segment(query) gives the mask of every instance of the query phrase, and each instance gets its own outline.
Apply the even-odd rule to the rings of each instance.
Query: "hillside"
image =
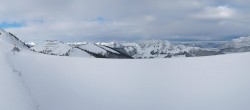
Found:
[[[126,43],[119,43],[115,42],[105,43],[104,42],[90,43],[85,42],[67,43],[67,44],[60,41],[55,41],[47,40],[41,43],[38,43],[38,45],[33,46],[32,49],[37,52],[51,55],[68,56],[74,56],[75,54],[73,50],[82,51],[83,53],[88,54],[94,57],[99,58],[126,58],[128,59],[133,58],[138,59],[159,58],[167,58],[186,57],[190,57],[209,56],[223,54],[223,52],[219,52],[215,49],[211,50],[212,49],[196,47],[196,45],[177,43],[171,43],[167,41],[159,40],[153,40],[136,42]],[[78,56],[81,55],[80,53]]]
[[[32,50],[35,52],[51,55],[60,56],[80,57],[85,57],[108,58],[132,58],[132,57],[125,54],[119,52],[111,48],[105,46],[99,45],[97,45],[93,43],[69,43],[67,44],[61,41],[53,40],[47,40],[31,47],[31,51]]]
[[[9,57],[14,54],[12,51],[15,46],[18,46],[24,50],[27,50],[27,47],[20,41],[13,36],[6,32],[2,30],[0,30],[0,109],[3,110],[36,110],[35,105],[35,104],[30,96],[30,95],[25,87],[24,83],[22,83],[22,79],[20,78],[20,74],[15,71],[14,72],[14,68],[9,61],[12,57]]]
[[[71,46],[60,41],[52,40],[47,40],[45,41],[44,41],[30,48],[33,50],[33,51],[46,54],[52,55],[63,56],[80,57],[92,57],[91,55],[86,52],[76,48],[71,47]]]
[[[13,34],[9,32],[7,32],[4,30],[0,28],[0,34],[2,42],[7,43],[12,45],[17,46],[20,48],[24,49],[28,49],[30,47],[27,45],[17,37]]]
[[[245,36],[243,37],[242,37],[234,39],[231,41],[227,43],[220,47],[221,48],[220,52],[227,53],[239,53],[246,52],[250,52],[250,36]]]
[[[76,110],[80,109],[103,110],[145,110],[149,108],[153,108],[157,110],[164,110],[168,109],[173,110],[240,110],[250,109],[249,103],[250,82],[249,77],[250,53],[223,55],[209,57],[168,59],[140,60],[122,60],[100,59],[76,58],[41,55],[20,53],[18,56],[13,57],[11,61],[18,70],[22,71],[23,77],[35,95],[40,105],[41,109],[48,110]],[[24,62],[28,65],[23,65]]]
[[[124,53],[133,57],[134,58],[138,59],[142,58],[146,59],[151,58],[167,58],[186,57],[192,57],[207,56],[223,54],[224,53],[212,50],[208,50],[207,48],[202,48],[191,45],[184,45],[181,43],[172,43],[168,41],[160,40],[147,40],[149,41],[145,41],[126,43],[119,43],[115,42],[107,43],[97,43],[100,45],[104,45],[112,48],[120,52]]]

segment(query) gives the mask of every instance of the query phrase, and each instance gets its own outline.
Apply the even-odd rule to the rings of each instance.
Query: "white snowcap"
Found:
[[[250,46],[250,36],[244,36],[246,37],[242,37],[234,39],[230,42],[225,44],[226,45],[222,46],[222,50],[224,48],[239,48],[243,47]]]
[[[5,31],[5,30],[0,28],[0,33],[1,33],[0,37],[2,41],[2,42],[7,43],[10,45],[13,45],[19,47],[20,48],[27,49],[29,48],[25,45],[26,44],[17,38],[17,37],[10,33]]]
[[[26,44],[29,44],[27,45],[35,46],[37,44],[33,42],[30,42]]]

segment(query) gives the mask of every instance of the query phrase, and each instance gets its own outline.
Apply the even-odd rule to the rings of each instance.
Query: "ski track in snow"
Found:
[[[31,100],[33,104],[31,105],[33,105],[35,109],[33,110],[40,110],[39,105],[37,102],[35,97],[33,96],[31,91],[27,85],[25,81],[22,77],[22,72],[16,69],[15,66],[14,66],[9,58],[14,55],[16,55],[16,53],[11,51],[7,53],[6,60],[11,68],[14,74],[15,72],[16,74],[19,78],[21,83],[22,84],[24,89],[25,89]]]
[[[129,60],[96,59],[82,58],[60,57],[21,52],[21,53],[12,59],[18,69],[22,69],[23,75],[35,94],[44,110],[79,110],[83,109],[100,110],[146,110],[150,108],[157,110],[238,110],[244,110],[250,108],[249,102],[250,98],[249,72],[248,70],[250,63],[249,59],[250,53],[223,55],[210,57],[190,58],[166,59]],[[25,61],[26,65],[22,65]]]

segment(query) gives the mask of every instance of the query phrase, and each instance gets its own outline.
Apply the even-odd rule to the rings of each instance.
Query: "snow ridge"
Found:
[[[244,36],[246,37],[242,37],[235,39],[234,38],[231,42],[227,43],[223,46],[221,47],[224,48],[239,48],[243,47],[250,46],[250,36]]]
[[[0,29],[0,35],[1,39],[5,42],[13,45],[23,49],[27,49],[25,50],[29,49],[29,46],[27,45],[17,37],[13,34],[5,31],[2,29]]]
[[[128,43],[118,43],[114,42],[106,43],[99,43],[99,45],[103,45],[108,46],[126,54],[134,57],[135,58],[164,58],[181,57],[185,57],[202,56],[206,56],[220,54],[215,51],[208,51],[204,49],[197,47],[190,46],[186,46],[181,44],[170,43],[169,41],[161,40],[147,40],[149,41],[144,41]]]
[[[90,55],[84,51],[81,50],[73,47],[68,44],[65,43],[61,41],[53,40],[47,40],[45,41],[44,41],[30,48],[33,50],[33,51],[46,54],[61,56],[65,56],[80,57],[91,57],[91,55]]]
[[[230,42],[225,44],[225,45],[222,46],[220,51],[224,53],[233,53],[246,52],[250,52],[250,36],[244,36],[246,37],[242,37],[235,39],[234,39]]]
[[[16,70],[12,64],[10,63],[10,59],[12,59],[15,54],[16,51],[11,51],[15,48],[19,50],[20,52],[20,49],[24,50],[28,50],[28,47],[21,41],[13,35],[1,29],[0,30],[0,90],[1,88],[0,97],[1,97],[0,102],[0,109],[3,110],[40,110],[33,106],[37,105],[32,102],[34,101],[30,99],[30,95],[28,90],[27,92],[27,87],[24,83],[24,81],[20,79],[22,74],[21,72]],[[29,52],[27,51],[22,51],[25,52]]]

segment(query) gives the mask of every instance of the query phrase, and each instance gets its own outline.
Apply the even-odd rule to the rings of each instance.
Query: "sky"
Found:
[[[144,40],[157,39],[175,41],[197,41],[226,40],[241,36],[250,35],[250,1],[246,0],[21,0],[0,0],[0,27],[14,34],[25,41],[58,40],[70,42],[77,41],[129,41]]]

